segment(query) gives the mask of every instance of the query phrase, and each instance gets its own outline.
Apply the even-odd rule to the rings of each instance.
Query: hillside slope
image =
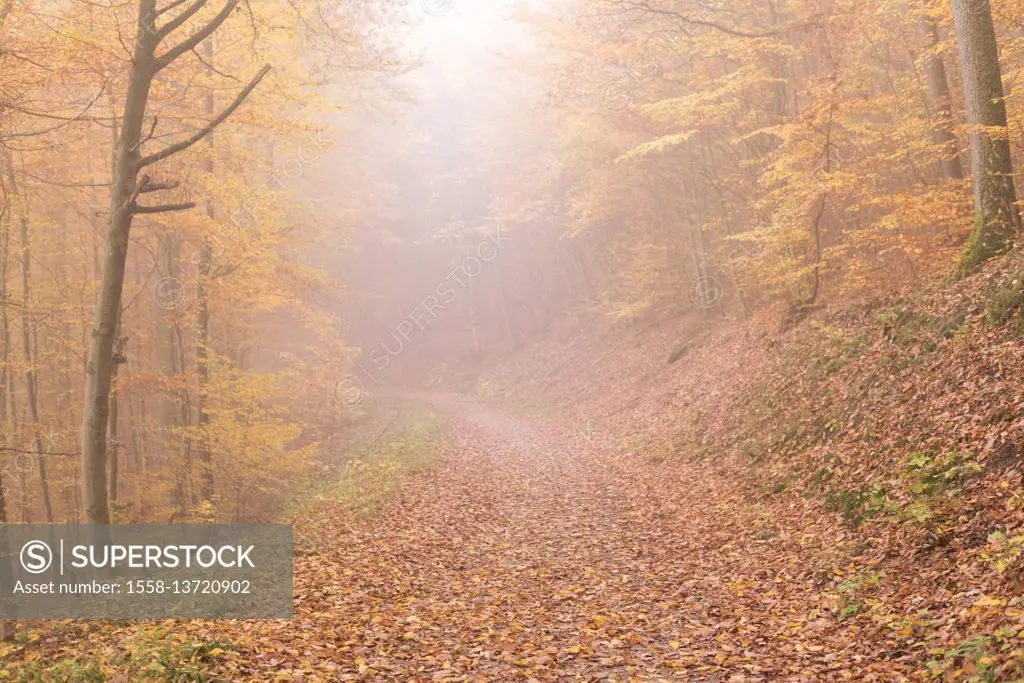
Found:
[[[718,323],[695,330],[691,319],[651,328],[583,324],[529,348],[481,376],[478,391],[511,403],[555,410],[604,447],[647,460],[671,496],[684,497],[710,480],[764,503],[776,527],[772,535],[817,553],[817,567],[791,579],[815,585],[834,625],[853,626],[889,644],[878,657],[923,663],[934,675],[953,680],[1004,680],[1024,677],[1024,619],[1019,608],[1024,540],[1024,496],[1021,487],[1020,453],[1024,427],[1024,341],[1020,337],[1021,261],[1007,259],[972,277],[955,283],[940,282],[905,299],[823,310],[781,335],[766,318]],[[762,529],[738,529],[732,543],[763,544]],[[785,565],[786,543],[779,542],[780,561]]]

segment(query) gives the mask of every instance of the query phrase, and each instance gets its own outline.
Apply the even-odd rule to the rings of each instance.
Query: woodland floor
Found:
[[[845,567],[828,558],[833,546],[849,540],[813,502],[783,504],[713,463],[642,458],[550,416],[541,417],[464,396],[430,399],[447,424],[444,448],[433,466],[405,478],[398,493],[372,518],[359,519],[337,506],[322,505],[296,523],[295,610],[292,620],[224,622],[61,622],[9,656],[0,678],[44,681],[227,680],[266,681],[421,680],[472,681],[668,680],[707,681],[921,680],[927,677],[928,650],[917,628],[872,628],[859,620],[837,618],[836,585],[863,577],[863,568]],[[940,606],[946,615],[959,611],[948,593],[941,600],[929,586],[938,572],[895,558],[876,569],[890,577],[890,599],[905,611]],[[57,662],[80,662],[87,652],[98,668],[52,667]],[[977,598],[968,594],[961,613]],[[945,616],[930,620],[939,629]]]
[[[459,399],[446,399],[440,410],[447,413],[451,439],[439,465],[407,480],[399,497],[378,517],[362,525],[340,518],[334,527],[319,519],[320,532],[331,536],[326,549],[296,560],[296,612],[292,621],[250,623],[244,650],[230,653],[224,665],[236,676],[258,680],[681,680],[696,681],[817,680],[897,680],[904,652],[879,652],[882,645],[837,625],[823,599],[812,558],[803,556],[804,539],[781,525],[744,490],[706,470],[671,469],[612,451],[554,422]]]

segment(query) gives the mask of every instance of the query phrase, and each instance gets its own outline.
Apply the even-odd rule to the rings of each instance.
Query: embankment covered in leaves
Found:
[[[905,299],[818,310],[783,333],[769,314],[748,321],[704,321],[694,318],[657,323],[603,326],[576,320],[549,340],[534,345],[480,377],[478,391],[514,404],[556,408],[602,446],[632,455],[664,471],[657,494],[686,498],[689,482],[709,476],[766,507],[774,524],[768,535],[761,528],[733,529],[728,543],[774,543],[784,568],[789,545],[817,559],[816,566],[794,566],[791,581],[813,584],[829,617],[816,627],[858,631],[884,644],[884,657],[925,663],[935,675],[957,680],[1003,680],[1022,676],[1024,623],[1017,597],[1024,586],[1024,509],[1020,457],[1024,434],[1024,326],[1019,309],[1024,263],[1010,258],[960,282],[940,282]]]

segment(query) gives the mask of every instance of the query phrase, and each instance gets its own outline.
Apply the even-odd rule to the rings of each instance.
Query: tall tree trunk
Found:
[[[962,273],[974,270],[991,257],[1009,249],[1016,234],[1021,229],[1021,218],[1017,207],[1009,140],[1007,134],[1007,117],[996,38],[989,0],[951,0],[954,24],[963,77],[964,96],[971,133],[971,154],[975,212],[975,226],[961,262]]]
[[[199,432],[199,449],[198,456],[200,471],[199,497],[201,502],[209,505],[213,505],[214,485],[212,455],[207,432],[210,421],[208,409],[210,341],[210,318],[207,285],[210,276],[212,263],[212,251],[209,239],[204,239],[200,250],[197,265],[198,333],[196,341],[196,361],[199,386],[197,400],[197,424]],[[213,41],[206,41],[205,48],[208,74],[212,74],[212,66],[214,55]],[[213,177],[214,168],[211,148],[204,157],[203,168],[209,178]],[[207,115],[212,116],[214,112],[214,95],[212,90],[208,90],[205,95],[204,108]],[[205,206],[205,213],[212,221],[216,218],[212,201],[208,200]],[[208,139],[212,149],[213,141],[212,134]]]
[[[211,250],[208,241],[204,240],[200,253],[200,261],[198,276],[198,337],[196,341],[196,354],[197,372],[199,384],[197,402],[197,423],[199,432],[200,500],[211,504],[214,494],[214,485],[212,455],[207,430],[210,423],[210,415],[208,410],[209,386],[210,333],[209,335],[210,317],[206,284],[210,271]],[[213,206],[208,204],[207,213],[213,219]]]
[[[35,355],[32,348],[31,333],[31,320],[29,312],[30,288],[30,268],[31,256],[28,232],[28,222],[27,209],[23,209],[23,214],[21,223],[22,277],[23,313],[22,318],[22,335],[23,353],[26,365],[25,376],[28,395],[29,414],[33,424],[33,450],[37,458],[40,481],[40,488],[46,523],[54,523],[45,458],[42,450],[38,405],[38,381],[35,365]]]
[[[110,216],[90,349],[85,369],[86,373],[82,442],[82,483],[86,522],[107,525],[110,521],[108,499],[106,449],[110,391],[114,366],[113,356],[116,321],[120,309],[129,235],[133,217],[132,208],[136,194],[138,172],[140,168],[142,132],[149,93],[155,71],[154,54],[157,40],[148,23],[155,12],[155,0],[140,0],[135,45],[112,178]]]
[[[225,0],[219,11],[200,28],[176,45],[166,48],[159,57],[155,56],[158,44],[185,23],[207,4],[207,0],[197,0],[158,28],[152,22],[164,12],[156,12],[156,0],[139,0],[135,42],[112,176],[110,217],[90,349],[87,360],[82,435],[83,500],[88,522],[106,524],[110,522],[106,470],[106,446],[110,392],[115,365],[114,350],[117,318],[120,312],[130,229],[135,212],[158,213],[193,208],[192,203],[140,207],[135,200],[139,194],[169,188],[167,184],[153,183],[145,175],[141,186],[137,177],[140,170],[184,151],[203,139],[236,110],[271,69],[266,64],[226,108],[196,132],[147,156],[142,155],[142,132],[152,80],[157,73],[210,37],[234,12],[241,0]],[[172,2],[165,10],[178,5]]]
[[[500,310],[502,318],[506,341],[506,345],[509,352],[513,352],[516,348],[517,344],[510,316],[509,309],[506,279],[506,273],[507,269],[503,264],[499,262],[498,267],[498,280],[500,299]]]
[[[157,370],[169,379],[166,386],[173,387],[162,393],[159,402],[159,416],[169,439],[178,423],[179,411],[178,371],[177,354],[175,346],[175,330],[178,324],[177,319],[180,314],[177,309],[185,300],[176,298],[184,293],[174,288],[171,299],[158,301],[160,308],[156,317]],[[168,232],[159,236],[157,248],[158,274],[163,278],[172,278],[178,282],[182,281],[177,276],[181,275],[178,262],[179,243],[174,234]]]
[[[471,341],[474,357],[479,357],[482,353],[482,348],[480,340],[480,324],[477,305],[477,289],[473,285],[473,278],[467,277],[467,283],[465,287],[467,291],[468,307],[469,326]]]
[[[2,215],[2,233],[0,233],[0,308],[0,318],[2,318],[2,336],[3,348],[0,360],[0,430],[3,434],[3,442],[5,446],[11,446],[12,438],[8,416],[7,385],[13,375],[9,366],[10,339],[8,314],[7,269],[10,238],[10,223],[11,207],[9,197],[5,202]],[[6,524],[8,520],[7,509],[7,488],[3,479],[2,469],[0,469],[0,523]],[[0,640],[6,640],[6,622],[0,620]],[[7,155],[8,163],[11,156]]]
[[[7,386],[9,379],[14,379],[9,367],[9,352],[10,340],[7,307],[8,300],[6,282],[10,228],[10,204],[9,199],[4,207],[3,220],[3,230],[0,245],[0,306],[2,306],[2,333],[3,337],[2,366],[0,366],[0,429],[3,433],[3,443],[9,446],[12,442],[12,435],[8,418]],[[8,524],[7,501],[7,488],[0,468],[0,524]],[[7,641],[13,639],[15,635],[13,621],[0,618],[0,641]],[[10,581],[8,565],[4,560],[0,569],[0,579],[7,585]],[[7,546],[6,533],[0,543],[0,551],[5,557],[10,555],[10,550]],[[11,8],[8,3],[7,12]]]
[[[20,208],[20,239],[22,274],[22,315],[21,320],[23,353],[26,366],[25,375],[28,394],[29,415],[33,425],[33,451],[37,461],[41,493],[46,523],[53,523],[53,514],[46,465],[42,447],[39,421],[38,400],[38,385],[31,339],[31,322],[29,310],[30,292],[30,271],[31,255],[28,228],[29,219],[27,198],[23,196]],[[12,162],[8,167],[8,174],[11,195],[18,196],[18,188]]]
[[[12,215],[10,203],[11,194],[9,192],[7,206],[3,216],[4,224],[2,250],[2,260],[0,260],[0,292],[2,307],[3,362],[3,385],[0,390],[3,394],[4,416],[3,426],[4,444],[10,448],[16,444],[17,424],[17,409],[15,397],[15,374],[11,365],[11,345],[10,322],[8,314],[8,305],[10,301],[10,295],[7,288],[7,276],[10,250],[11,230],[10,220]],[[21,521],[27,523],[28,513],[25,476],[24,467],[18,467],[19,490]],[[9,152],[5,156],[7,173],[13,174],[13,160]]]
[[[131,448],[133,468],[128,468],[138,474],[146,470],[144,458],[145,441],[143,435],[145,428],[145,395],[137,399],[130,394],[125,396],[128,407],[128,415],[129,429],[131,433]],[[137,290],[141,290],[143,283],[138,260],[135,260],[133,269],[135,286]],[[135,356],[140,359],[144,357],[142,346],[137,334],[135,345]],[[129,461],[126,455],[126,466]]]
[[[939,163],[943,177],[947,179],[963,180],[964,174],[957,146],[957,138],[953,129],[952,100],[950,94],[946,69],[942,57],[934,52],[941,40],[935,20],[927,19],[923,23],[930,55],[924,61],[925,77],[929,103],[931,123],[931,132],[933,141],[942,151]]]
[[[776,55],[771,55],[768,60],[769,71],[776,80],[772,86],[771,111],[773,118],[772,125],[780,123],[786,118],[789,109],[788,102],[789,93],[788,58],[783,52]],[[766,7],[768,12],[769,26],[775,29],[779,26],[780,18],[775,1],[768,0]]]
[[[7,437],[8,443],[13,445],[16,441],[15,436],[18,431],[18,425],[16,395],[16,377],[12,369],[8,370],[8,382],[6,388],[7,395],[8,413]],[[20,518],[22,523],[29,523],[29,511],[27,499],[27,488],[25,470],[22,466],[18,468]],[[5,310],[4,322],[5,348],[10,346],[10,325]]]
[[[119,307],[115,323],[115,347],[109,403],[109,442],[112,450],[110,461],[108,489],[110,504],[116,503],[118,499],[119,475],[119,452],[120,446],[118,438],[119,408],[117,385],[117,380],[119,365],[125,362],[123,345],[124,341],[121,331],[123,312]]]
[[[118,500],[119,480],[118,428],[119,420],[119,401],[117,387],[117,375],[120,364],[124,362],[121,347],[123,343],[121,330],[123,313],[122,307],[118,305],[114,336],[117,361],[114,363],[109,404],[109,441],[114,449],[109,468],[108,493],[110,502],[115,504]],[[94,212],[90,217],[92,238],[94,278],[99,279],[101,275],[97,246],[99,231]],[[119,133],[117,115],[112,115],[111,124],[111,167],[115,167]],[[87,145],[87,171],[91,178],[91,145]],[[110,92],[111,110],[115,112],[114,95]]]
[[[191,436],[187,431],[192,422],[191,398],[187,387],[182,387],[178,393],[178,411],[176,421],[181,430],[180,447],[180,452],[183,465],[182,486],[180,491],[179,506],[181,516],[184,521],[192,509],[194,501],[192,486],[192,459]],[[177,374],[183,375],[185,364],[185,348],[180,326],[172,327]]]
[[[190,395],[184,379],[185,361],[179,308],[185,301],[173,298],[160,306],[164,309],[157,317],[157,354],[159,371],[169,379],[168,384],[171,388],[160,397],[159,416],[164,437],[168,443],[178,440],[181,463],[175,488],[175,503],[178,509],[178,517],[185,519],[191,506],[193,477],[189,436],[187,431],[191,424]],[[178,287],[184,288],[185,284],[177,276],[190,279],[178,259],[180,242],[173,233],[168,232],[160,238],[157,253],[161,273],[179,283]]]

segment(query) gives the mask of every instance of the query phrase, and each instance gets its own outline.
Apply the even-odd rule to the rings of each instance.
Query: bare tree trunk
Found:
[[[8,521],[7,514],[6,491],[6,486],[3,477],[2,471],[0,471],[0,524],[6,524]],[[0,377],[5,378],[6,373],[1,373]]]
[[[137,474],[145,470],[145,465],[142,454],[145,444],[141,433],[145,429],[144,416],[144,397],[139,400],[142,405],[136,410],[136,399],[130,394],[124,397],[128,406],[128,424],[131,435],[131,459],[126,455],[126,466],[129,462],[133,463],[133,467],[128,469]],[[143,282],[141,276],[138,259],[134,263],[134,281],[137,289],[141,289]],[[135,345],[136,357],[143,358],[141,343],[137,340]]]
[[[802,309],[811,306],[816,302],[820,292],[821,282],[822,242],[821,225],[824,214],[828,204],[828,192],[824,192],[819,200],[819,204],[813,215],[811,226],[811,233],[814,239],[813,250],[813,280],[811,292],[805,301],[801,303]]]
[[[8,377],[12,374],[9,370],[9,331],[7,313],[7,296],[6,281],[10,227],[10,202],[8,193],[2,213],[3,227],[0,244],[0,304],[2,304],[3,344],[2,366],[0,366],[0,428],[3,432],[4,445],[11,445],[8,420],[7,389]],[[7,487],[0,467],[0,523],[8,524],[7,503]],[[0,641],[9,641],[15,637],[14,620],[0,619]],[[4,560],[0,565],[0,578],[7,586],[10,582],[9,564]],[[10,550],[7,546],[6,533],[0,541],[0,552],[6,557],[10,557]],[[10,9],[9,3],[4,13]]]
[[[123,312],[119,307],[115,323],[115,348],[113,356],[112,382],[109,403],[109,440],[112,451],[110,461],[108,486],[109,490],[108,494],[111,505],[118,501],[119,474],[119,450],[120,446],[118,438],[119,404],[117,386],[118,367],[125,362],[124,353],[124,346],[125,340],[121,333]]]
[[[957,146],[957,138],[953,130],[952,100],[950,94],[946,69],[942,57],[933,52],[941,41],[938,28],[934,20],[929,19],[924,22],[924,28],[930,52],[924,63],[924,67],[930,112],[932,137],[935,144],[943,150],[939,163],[943,177],[947,179],[963,180],[964,174]]]
[[[187,431],[191,424],[191,398],[187,388],[181,388],[178,393],[178,411],[176,421],[181,430],[180,449],[183,465],[183,472],[181,494],[179,502],[182,519],[185,520],[193,505],[192,482],[192,457],[191,438]],[[172,327],[177,374],[183,374],[185,365],[184,343],[179,326]]]
[[[34,446],[38,459],[38,469],[41,485],[41,495],[43,500],[47,523],[54,523],[54,517],[49,487],[49,480],[47,472],[45,454],[42,448],[38,406],[38,375],[34,366],[35,359],[39,357],[38,328],[34,324],[31,328],[31,342],[33,364],[27,372],[31,372],[32,378],[30,395],[33,412],[33,420],[35,424]]]
[[[114,449],[109,468],[108,493],[111,504],[118,501],[119,479],[118,437],[119,405],[117,386],[117,374],[120,363],[124,362],[122,351],[123,342],[121,330],[121,324],[123,313],[122,307],[118,305],[114,336],[116,362],[114,362],[109,407],[110,422],[109,427],[109,441]],[[91,214],[93,258],[94,277],[101,278],[102,272],[99,267],[98,252],[96,247],[99,230],[95,220],[95,214]],[[115,167],[119,135],[118,121],[116,115],[112,115],[111,126],[111,167]],[[87,169],[91,174],[91,146],[87,146]],[[113,93],[111,93],[111,111],[115,111]]]
[[[178,439],[181,462],[174,493],[179,518],[186,519],[192,496],[192,467],[187,430],[191,426],[190,397],[184,382],[185,363],[178,307],[184,302],[173,299],[160,305],[165,309],[157,318],[158,370],[168,378],[171,389],[160,397],[159,412],[162,432],[169,444],[174,438]],[[177,277],[184,271],[178,261],[178,252],[180,245],[174,234],[168,233],[160,238],[157,255],[160,271],[166,278],[173,278],[183,289],[184,285]]]
[[[128,406],[128,424],[131,435],[131,461],[134,467],[126,468],[137,474],[146,471],[144,431],[146,427],[145,396],[136,399],[132,394],[124,396]],[[141,288],[143,283],[138,261],[134,263],[134,278],[137,288]],[[136,357],[143,358],[143,350],[141,342],[138,337],[134,346]],[[130,462],[126,453],[126,465]]]
[[[689,294],[691,301],[699,307],[703,316],[710,317],[721,311],[721,300],[720,283],[710,272],[708,265],[708,256],[707,241],[702,229],[696,226],[687,231],[690,243],[695,275],[694,279],[689,288]]]
[[[18,425],[16,395],[16,377],[12,369],[8,374],[7,395],[9,423],[8,428],[8,443],[12,444],[16,442],[15,436],[18,431]],[[18,471],[20,519],[22,523],[28,523],[30,519],[27,495],[27,486],[25,469],[19,466]],[[5,345],[9,347],[10,341],[10,335],[9,322],[5,312]]]
[[[975,211],[975,227],[963,256],[961,267],[963,273],[975,269],[991,257],[1009,249],[1015,236],[1021,230],[1021,219],[1017,208],[1009,141],[1006,133],[1007,117],[996,38],[989,0],[951,0],[952,11],[962,71],[965,102],[971,130],[971,153]]]
[[[198,455],[200,470],[200,478],[199,495],[202,502],[213,503],[214,485],[212,455],[207,432],[210,422],[210,415],[208,411],[210,339],[209,330],[210,318],[206,286],[206,280],[209,276],[210,270],[211,249],[205,240],[200,252],[199,281],[198,289],[199,295],[198,327],[199,333],[196,342],[196,352],[197,372],[199,384],[197,400],[197,425],[199,429],[199,450]],[[212,219],[213,210],[211,205],[207,210]]]
[[[179,399],[177,386],[177,355],[175,345],[175,331],[177,323],[179,300],[172,296],[168,301],[157,301],[161,309],[156,317],[157,368],[160,373],[171,379],[167,386],[176,387],[163,392],[159,400],[159,417],[169,437],[178,421],[179,411]],[[174,282],[179,282],[178,241],[172,233],[168,232],[159,236],[157,248],[158,273],[162,278],[173,278]],[[172,293],[179,295],[176,288]]]
[[[774,117],[773,124],[783,121],[789,109],[788,102],[789,82],[787,64],[789,58],[782,53],[770,56],[768,65],[770,72],[777,79],[772,87],[771,113]],[[779,26],[780,18],[775,2],[770,0],[766,3],[768,12],[769,24],[774,30]]]
[[[11,345],[10,322],[8,314],[8,306],[10,295],[7,289],[7,276],[11,234],[10,220],[11,216],[9,200],[4,215],[3,245],[0,278],[0,293],[2,300],[3,366],[3,385],[0,389],[4,395],[4,419],[3,428],[5,445],[12,446],[16,443],[17,421],[15,386],[16,379],[11,363]],[[25,471],[23,467],[18,467],[19,492],[21,521],[25,523],[28,519],[28,512]],[[5,156],[7,166],[6,172],[13,175],[13,161],[9,152]],[[13,192],[9,192],[7,198],[11,197]]]
[[[515,336],[512,325],[508,308],[508,301],[506,281],[504,275],[504,268],[499,264],[499,278],[500,310],[502,318],[506,341],[506,346],[509,351],[514,351],[517,345]]]
[[[197,264],[198,334],[196,341],[196,360],[199,385],[197,399],[197,424],[199,432],[199,502],[212,506],[214,497],[214,484],[212,454],[207,433],[210,421],[210,416],[207,409],[209,386],[210,330],[210,317],[207,286],[211,271],[212,253],[209,239],[204,239],[200,250]],[[208,70],[211,74],[214,55],[213,42],[208,40],[204,46]],[[212,90],[208,90],[205,96],[204,108],[207,115],[212,116],[214,112],[214,95]],[[214,168],[211,150],[204,156],[203,169],[212,179]],[[205,213],[211,220],[216,219],[213,202],[208,200],[205,206]],[[208,138],[211,148],[213,144],[213,135]]]
[[[31,340],[31,322],[29,310],[30,292],[30,271],[31,255],[28,230],[28,206],[27,199],[23,197],[20,214],[20,231],[22,271],[22,317],[21,321],[23,354],[26,367],[25,373],[28,396],[28,406],[31,420],[33,424],[33,451],[37,461],[40,483],[40,488],[46,523],[53,523],[53,515],[45,459],[42,450],[38,405],[38,386]],[[8,168],[11,195],[17,196],[18,190],[12,163]]]
[[[467,287],[469,300],[468,311],[470,334],[474,357],[479,357],[482,353],[482,347],[480,341],[479,318],[477,312],[475,290],[470,280]]]
[[[155,0],[140,0],[136,42],[121,126],[114,152],[110,217],[106,239],[92,339],[86,367],[85,406],[83,416],[82,456],[83,498],[87,523],[109,523],[107,464],[107,430],[112,401],[111,391],[117,366],[113,349],[119,332],[120,311],[129,234],[133,217],[135,200],[139,193],[137,177],[141,164],[142,131],[150,86],[155,73],[154,52],[157,40],[149,23],[155,8]]]
[[[33,450],[37,458],[40,481],[40,488],[46,523],[53,523],[53,514],[46,468],[46,461],[42,450],[38,405],[38,379],[34,365],[35,361],[31,341],[31,321],[29,312],[30,286],[30,247],[28,239],[28,222],[26,214],[22,219],[21,228],[22,256],[22,290],[24,305],[22,320],[22,332],[23,352],[26,364],[25,372],[30,416],[33,423]]]
[[[83,501],[87,523],[109,524],[110,520],[108,502],[106,450],[109,397],[114,367],[113,356],[116,319],[120,310],[129,235],[133,216],[131,208],[136,195],[137,175],[140,168],[142,132],[149,93],[155,70],[153,57],[157,41],[148,23],[154,14],[156,0],[140,0],[137,27],[137,34],[112,178],[110,216],[90,350],[87,359],[82,444]]]
[[[0,361],[0,430],[2,430],[4,445],[11,446],[12,434],[8,417],[8,382],[14,376],[9,367],[10,357],[10,341],[8,311],[7,271],[10,236],[10,220],[11,210],[9,194],[1,215],[3,222],[0,237],[0,309],[0,319],[2,319],[2,333],[3,349]],[[6,487],[2,477],[2,469],[0,469],[0,523],[8,523]],[[0,620],[0,640],[6,640],[6,623]],[[4,17],[10,8],[9,2],[3,14]],[[6,160],[10,162],[9,153]]]
[[[111,453],[108,485],[109,489],[108,493],[110,505],[116,505],[118,498],[119,476],[118,413],[118,403],[116,389],[116,369],[110,401],[110,411],[109,438],[112,451]]]

